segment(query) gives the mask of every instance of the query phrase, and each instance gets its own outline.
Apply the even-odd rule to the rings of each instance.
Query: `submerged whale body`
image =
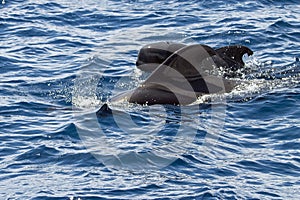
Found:
[[[214,70],[223,69],[230,71],[233,75],[236,71],[245,66],[242,58],[244,54],[252,55],[254,53],[247,47],[238,45],[234,46],[227,46],[216,49],[214,49],[206,45],[197,44],[188,46],[180,43],[158,42],[144,46],[139,52],[136,64],[138,68],[144,71],[151,72],[149,76],[141,85],[134,89],[123,93],[112,98],[111,101],[117,101],[125,99],[131,103],[144,104],[150,105],[157,104],[163,104],[186,105],[196,101],[199,96],[207,94],[230,92],[236,85],[235,81],[227,79],[226,76],[232,76],[227,74],[219,75],[211,75],[210,72]]]

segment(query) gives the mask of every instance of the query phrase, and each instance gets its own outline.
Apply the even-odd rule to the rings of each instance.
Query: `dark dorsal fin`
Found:
[[[216,51],[224,60],[228,60],[225,58],[229,58],[232,59],[238,63],[239,64],[243,66],[244,66],[244,62],[243,62],[242,58],[244,54],[248,54],[248,56],[249,56],[253,54],[253,51],[247,47],[240,45],[231,45],[233,46],[228,46],[222,47],[218,49],[216,49]]]
[[[109,115],[113,114],[112,113],[112,111],[109,107],[107,103],[105,103],[96,113],[97,116],[99,117]]]

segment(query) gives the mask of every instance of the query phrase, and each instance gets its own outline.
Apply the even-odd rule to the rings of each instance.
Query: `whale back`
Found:
[[[210,93],[225,92],[224,83],[222,77],[213,77],[208,75],[204,69],[212,68],[214,64],[212,56],[217,56],[217,53],[211,47],[204,45],[189,45],[178,50],[170,56],[160,65],[150,75],[144,82],[144,83],[133,91],[129,99],[129,102],[141,104],[183,104],[181,105],[192,103],[201,95]]]
[[[226,46],[215,50],[208,46],[199,44],[186,46],[178,43],[160,42],[147,45],[140,50],[136,64],[138,68],[144,71],[152,72],[142,84],[136,88],[119,95],[112,99],[117,101],[123,99],[127,99],[130,103],[146,104],[150,105],[155,104],[176,104],[185,105],[196,101],[198,97],[204,94],[219,93],[230,92],[236,85],[236,81],[227,79],[227,77],[235,77],[238,69],[242,68],[245,65],[242,59],[244,54],[252,55],[254,53],[248,48],[240,45],[232,46]],[[221,76],[209,74],[216,68],[220,69],[224,69],[229,72]]]
[[[143,46],[140,50],[138,56],[136,63],[137,68],[143,71],[148,72],[152,72],[170,56],[175,52],[183,47],[187,46],[181,43],[165,42],[158,42]],[[229,46],[225,46],[217,49],[215,51],[217,55],[212,56],[216,67],[225,69],[229,71],[230,77],[234,77],[234,72],[240,69],[244,66],[243,58],[244,54],[248,54],[248,56],[253,55],[253,51],[246,46],[238,45],[233,45]]]

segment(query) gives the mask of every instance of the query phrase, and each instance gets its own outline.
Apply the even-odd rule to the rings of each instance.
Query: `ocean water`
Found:
[[[300,52],[300,5],[298,1],[247,0],[235,1],[183,1],[179,0],[165,1],[142,0],[100,1],[83,0],[72,2],[63,0],[51,1],[17,1],[3,0],[0,6],[0,79],[0,199],[300,199]],[[138,85],[147,75],[135,67],[138,50],[144,45],[160,41],[170,41],[188,44],[206,44],[214,48],[232,44],[246,45],[254,51],[254,56],[245,57],[247,72],[237,79],[239,86],[230,93],[221,95],[207,95],[192,105],[186,106],[142,106],[125,103],[109,103],[109,98]],[[107,101],[114,113],[96,117],[95,113]]]

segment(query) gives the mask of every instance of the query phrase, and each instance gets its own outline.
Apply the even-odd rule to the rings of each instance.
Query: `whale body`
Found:
[[[183,47],[187,46],[181,43],[165,42],[158,42],[143,46],[140,50],[137,58],[136,65],[140,70],[147,72],[152,72],[170,56],[175,52]],[[215,49],[215,55],[211,56],[216,66],[223,69],[225,73],[224,72],[223,76],[228,77],[235,77],[238,75],[237,71],[245,66],[242,57],[246,54],[249,56],[253,55],[253,51],[246,46],[238,45],[231,45]]]
[[[236,71],[244,66],[242,58],[244,54],[252,55],[254,52],[247,47],[239,45],[222,47],[215,50],[207,45],[186,45],[178,43],[160,42],[144,46],[139,52],[136,64],[139,69],[148,72],[152,72],[146,80],[141,85],[134,89],[123,93],[112,98],[112,101],[126,100],[132,103],[152,105],[155,104],[165,104],[186,105],[196,101],[198,97],[205,94],[209,94],[229,92],[236,86],[236,82],[223,77],[232,76]],[[209,71],[220,68],[230,71],[230,74],[223,74],[222,76],[214,75],[210,75]]]

